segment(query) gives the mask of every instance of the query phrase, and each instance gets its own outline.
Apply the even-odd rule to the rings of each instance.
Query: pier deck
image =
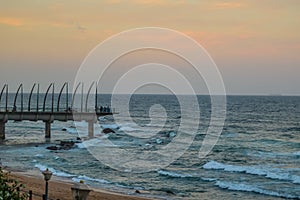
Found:
[[[108,107],[98,107],[97,95],[97,83],[93,81],[85,94],[84,91],[84,83],[79,82],[72,95],[71,104],[69,100],[68,83],[64,83],[58,94],[56,103],[54,98],[55,94],[54,83],[51,83],[44,95],[42,107],[40,107],[39,100],[40,93],[39,92],[39,84],[34,84],[28,98],[28,104],[26,109],[24,105],[23,84],[18,87],[17,91],[14,95],[14,100],[12,105],[8,97],[9,95],[8,86],[6,83],[0,92],[0,104],[5,91],[5,96],[3,105],[5,105],[2,109],[0,106],[0,139],[5,139],[5,126],[8,121],[41,121],[45,122],[45,138],[51,138],[51,124],[55,121],[84,121],[88,122],[88,137],[94,137],[94,123],[96,123],[100,116],[111,115],[116,114]],[[90,92],[93,86],[95,87],[95,100],[93,105],[94,109],[88,109],[92,107],[88,105]],[[74,108],[74,104],[77,90],[81,85],[81,95],[79,95],[80,105],[79,109]],[[52,87],[51,104],[46,105],[48,93]],[[37,85],[36,101],[33,106],[31,102],[33,96],[33,92]],[[62,93],[65,88],[65,100],[61,106],[61,101]],[[20,103],[17,105],[19,93],[20,93]]]

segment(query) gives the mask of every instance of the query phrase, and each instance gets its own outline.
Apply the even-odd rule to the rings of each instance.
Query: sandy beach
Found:
[[[271,196],[267,196],[254,193],[248,193],[232,191],[224,193],[219,189],[208,189],[204,189],[200,199],[203,200],[220,199],[229,200],[233,199],[266,200],[279,200],[284,198]],[[15,171],[11,172],[10,176],[26,186],[25,191],[32,190],[33,194],[33,200],[41,200],[44,193],[45,182],[44,181],[42,175],[25,172],[19,172]],[[92,189],[88,197],[88,200],[143,200],[166,199],[164,198],[150,198],[142,195],[147,194],[147,191],[141,191],[140,190],[141,194],[135,193],[132,190],[132,195],[128,195],[116,192],[118,191],[113,192],[101,189],[90,188]],[[54,176],[49,182],[49,199],[56,200],[58,199],[63,200],[72,200],[71,188],[73,184],[70,180],[66,179],[62,179]],[[171,196],[167,199],[178,199],[175,197],[171,197]]]
[[[11,172],[10,176],[24,184],[26,186],[24,190],[27,191],[32,190],[33,194],[33,200],[40,200],[45,191],[44,190],[44,185],[45,183],[41,174],[40,176],[37,175],[34,176],[26,174],[22,172]],[[71,188],[73,184],[67,180],[61,180],[54,176],[49,182],[49,199],[72,200]],[[150,198],[139,196],[132,196],[119,193],[114,193],[109,191],[98,189],[92,189],[89,195],[88,200],[100,200],[98,199],[105,200],[150,200]],[[136,195],[142,195],[141,193]]]

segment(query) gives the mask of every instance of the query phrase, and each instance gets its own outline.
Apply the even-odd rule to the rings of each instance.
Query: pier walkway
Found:
[[[55,121],[84,121],[88,122],[88,137],[94,137],[94,123],[96,123],[100,116],[110,115],[114,114],[109,107],[98,107],[97,92],[97,85],[94,81],[90,86],[86,94],[83,91],[83,83],[80,82],[77,86],[72,95],[70,104],[69,98],[68,83],[65,83],[62,87],[59,93],[55,93],[54,87],[54,83],[50,84],[45,94],[43,94],[43,103],[41,106],[38,99],[40,99],[39,84],[34,84],[28,97],[27,102],[27,107],[25,107],[24,102],[23,86],[21,83],[17,91],[14,95],[14,100],[12,105],[9,101],[9,95],[8,86],[6,83],[3,87],[0,94],[0,138],[1,140],[5,139],[5,125],[9,120],[18,121],[28,120],[29,121],[43,121],[45,124],[45,138],[51,138],[51,124]],[[89,96],[94,84],[96,89],[95,98],[94,109],[90,109],[89,102]],[[76,109],[74,105],[76,95],[79,96],[80,106]],[[51,102],[47,104],[47,95],[52,87],[51,101]],[[65,90],[64,101],[62,107],[60,101],[64,90]],[[76,94],[80,85],[82,90],[80,94]],[[35,96],[34,102],[32,102],[32,97]],[[55,95],[58,95],[56,99],[55,101]],[[35,95],[32,91],[36,91]],[[19,104],[17,101],[19,96]],[[1,105],[5,105],[2,108]],[[34,107],[31,105],[34,104]]]

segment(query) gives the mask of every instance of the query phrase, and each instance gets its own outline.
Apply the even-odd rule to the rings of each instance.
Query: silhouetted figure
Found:
[[[110,108],[111,107],[107,106],[107,113],[110,113]]]
[[[103,107],[101,105],[100,107],[100,111],[102,114],[103,110]]]

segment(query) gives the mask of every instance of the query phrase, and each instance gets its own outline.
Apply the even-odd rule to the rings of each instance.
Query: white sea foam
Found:
[[[169,137],[175,137],[176,135],[176,133],[172,131],[172,132],[169,133]]]
[[[74,177],[71,179],[75,182],[80,182],[81,180],[86,181],[96,182],[99,183],[108,184],[112,183],[108,181],[103,179],[98,179],[92,178],[84,175],[80,175],[82,176]]]
[[[189,178],[194,177],[190,174],[182,174],[174,172],[167,171],[163,170],[159,170],[158,172],[160,175],[167,176],[175,178]]]
[[[78,133],[77,129],[72,127],[68,128],[65,127],[64,129],[67,130],[65,131],[71,134],[77,134]]]
[[[149,127],[144,126],[142,127],[134,123],[123,123],[125,124],[120,124],[119,129],[121,131],[128,132],[132,132],[136,131],[143,132],[151,131],[151,129]]]
[[[121,126],[119,130],[121,131],[128,132],[132,132],[138,130],[130,126]]]
[[[82,149],[86,148],[84,144],[82,143],[75,143],[76,147],[80,149]]]
[[[119,129],[120,127],[116,124],[104,124],[100,126],[102,127],[101,128],[105,129],[106,128],[115,129]]]
[[[100,117],[99,118],[98,117],[99,121],[103,122],[107,120],[105,116]]]
[[[295,156],[300,156],[300,151],[296,152],[291,153]]]
[[[68,127],[64,127],[65,131],[71,134],[79,134],[81,137],[86,135],[87,137],[88,133],[88,123],[84,121],[79,121],[81,122],[75,122],[75,126]],[[98,124],[94,124],[94,135],[98,135],[102,133],[101,132],[102,130]]]
[[[214,178],[200,178],[204,181],[207,181],[212,182],[218,180]]]
[[[300,195],[299,197],[283,193],[262,189],[256,186],[248,184],[231,182],[225,181],[217,181],[215,185],[221,188],[231,190],[242,191],[253,192],[268,195],[280,197],[289,198],[300,198]]]
[[[82,180],[88,183],[88,184],[93,183],[109,184],[113,184],[113,183],[107,180],[101,179],[92,178],[84,175],[83,175],[75,177],[74,178],[73,176],[72,181],[76,182],[80,182]],[[126,188],[130,188],[130,189],[134,187],[125,186],[120,184],[115,183],[114,185],[118,186],[119,187]],[[136,189],[141,189],[141,190],[145,188],[139,187],[135,188]]]
[[[250,174],[264,176],[267,178],[282,180],[289,181],[293,183],[300,183],[300,176],[293,174],[292,175],[293,169],[287,169],[273,168],[269,166],[263,165],[265,166],[256,165],[258,166],[241,166],[231,165],[220,163],[215,161],[211,161],[202,166],[205,169],[224,170],[224,171],[233,172],[237,172]]]
[[[163,142],[164,141],[158,138],[156,140],[157,145],[158,144],[162,144]]]
[[[69,177],[74,177],[76,176],[65,172],[60,171],[50,167],[44,166],[46,165],[39,164],[35,164],[35,167],[39,169],[41,171],[45,171],[48,167],[48,170],[52,172],[53,174],[53,175],[61,177],[66,177],[71,178]]]
[[[209,162],[204,165],[203,166],[204,169],[225,169],[225,165],[221,163],[215,161],[211,161]]]
[[[77,148],[84,149],[84,148],[95,147],[118,147],[117,145],[104,143],[101,139],[102,138],[94,138],[92,139],[86,140],[81,143],[76,143]],[[108,137],[108,134],[107,134],[103,136],[103,138]]]
[[[76,127],[88,127],[88,123],[85,121],[76,121],[75,125],[76,123]]]
[[[111,184],[111,182],[103,179],[97,179],[93,178],[83,175],[78,176],[64,172],[57,170],[51,167],[48,167],[44,165],[40,164],[36,164],[35,167],[39,169],[41,171],[43,171],[47,169],[53,173],[53,175],[60,177],[73,178],[71,179],[75,182],[80,182],[80,180],[84,180],[85,181],[101,183],[106,184]]]
[[[300,184],[300,176],[293,176],[293,183]]]

